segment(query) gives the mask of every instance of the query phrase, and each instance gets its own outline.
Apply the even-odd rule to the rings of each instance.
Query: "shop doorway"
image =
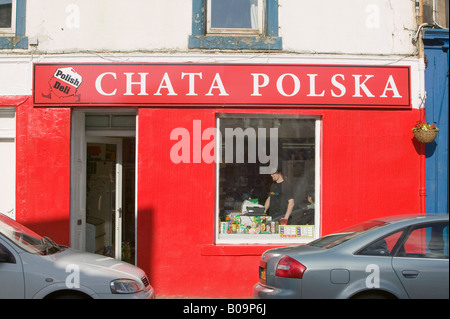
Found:
[[[73,126],[72,133],[72,180],[71,203],[71,244],[73,248],[108,256],[135,264],[136,212],[135,208],[136,146],[135,132],[136,128],[136,113],[101,113],[74,111],[72,120]]]
[[[118,138],[94,137],[87,137],[87,152],[86,187],[86,251],[113,257],[121,256],[122,230],[122,140]]]

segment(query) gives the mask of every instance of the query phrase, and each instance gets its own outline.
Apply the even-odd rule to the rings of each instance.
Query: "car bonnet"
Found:
[[[72,267],[68,269],[79,269],[80,273],[86,276],[98,276],[112,279],[123,278],[133,279],[139,281],[146,275],[140,268],[122,261],[109,257],[91,253],[78,251],[69,248],[57,254],[47,256],[43,256],[43,258],[50,259],[59,267],[67,268]]]

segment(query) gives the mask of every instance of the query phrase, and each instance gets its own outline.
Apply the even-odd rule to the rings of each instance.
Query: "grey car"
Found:
[[[70,248],[55,244],[49,237],[42,237],[10,218],[0,213],[0,299],[7,298],[21,299],[66,298],[136,299],[149,299],[154,298],[154,291],[143,270],[133,265],[108,257],[74,250]]]
[[[253,288],[254,298],[334,298],[338,299],[353,298],[449,298],[448,213],[431,215],[397,216],[368,221],[333,234],[322,237],[308,244],[267,250],[261,257],[259,269],[260,280]]]

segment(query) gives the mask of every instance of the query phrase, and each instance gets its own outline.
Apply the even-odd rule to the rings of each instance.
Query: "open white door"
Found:
[[[86,137],[86,156],[87,154],[86,171],[86,250],[100,254],[104,254],[121,260],[122,232],[122,140],[119,138],[95,137]]]
[[[83,251],[85,250],[86,209],[86,152],[85,129],[85,116],[84,112],[74,111],[72,115],[71,164],[71,216],[70,220],[71,228],[71,239],[70,246],[75,249]]]

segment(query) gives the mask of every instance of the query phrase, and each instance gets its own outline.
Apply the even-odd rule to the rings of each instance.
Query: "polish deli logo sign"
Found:
[[[154,63],[101,64],[97,63],[81,64],[39,64],[34,64],[33,96],[35,105],[81,105],[85,106],[108,105],[128,105],[169,107],[192,106],[215,107],[240,107],[257,106],[280,107],[319,107],[323,106],[350,107],[370,107],[407,108],[411,106],[410,78],[410,68],[406,66],[332,65],[240,64],[206,64],[186,63],[174,64]]]
[[[63,68],[58,68],[48,82],[48,88],[47,92],[41,92],[42,97],[52,100],[53,95],[55,99],[64,99],[70,97],[80,100],[80,95],[76,92],[80,86],[82,82],[82,77],[71,67],[67,67]]]

